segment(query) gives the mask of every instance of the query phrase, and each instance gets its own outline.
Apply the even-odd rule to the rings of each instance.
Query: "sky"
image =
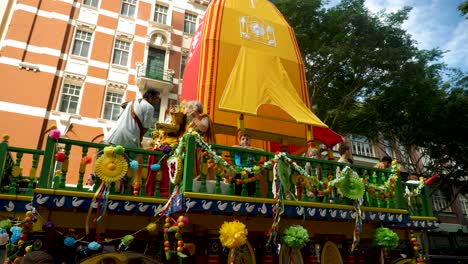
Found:
[[[393,12],[398,10],[405,6],[413,7],[408,20],[403,24],[403,28],[412,35],[413,39],[416,40],[420,49],[440,48],[441,50],[446,51],[443,61],[450,67],[458,68],[468,74],[468,20],[463,17],[457,7],[465,0],[366,0],[365,4],[370,11],[377,12],[384,9],[389,12]],[[340,0],[330,0],[330,5],[336,5]]]

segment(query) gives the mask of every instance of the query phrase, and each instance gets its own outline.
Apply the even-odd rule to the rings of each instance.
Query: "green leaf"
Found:
[[[179,227],[177,226],[173,226],[169,228],[168,231],[171,232],[175,232],[179,230]]]
[[[172,253],[170,251],[166,251],[165,253],[166,257],[166,261],[167,259],[169,261],[171,258]]]
[[[186,258],[187,256],[187,255],[181,252],[177,252],[178,257],[182,258]]]

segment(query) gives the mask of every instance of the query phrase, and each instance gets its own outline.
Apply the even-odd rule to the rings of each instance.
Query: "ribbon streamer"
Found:
[[[356,214],[355,221],[355,227],[353,233],[353,241],[351,249],[351,252],[353,252],[358,244],[359,244],[360,238],[360,234],[362,230],[362,216],[360,206],[358,201],[354,199],[353,203],[355,210]]]

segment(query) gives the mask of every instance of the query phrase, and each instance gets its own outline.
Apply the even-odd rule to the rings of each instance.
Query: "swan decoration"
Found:
[[[118,202],[108,201],[110,191],[111,183],[116,182],[123,178],[127,172],[129,164],[125,156],[125,148],[121,146],[107,146],[103,151],[98,153],[98,157],[95,162],[94,167],[94,173],[100,178],[102,182],[94,195],[89,208],[85,227],[87,235],[89,232],[89,223],[91,218],[93,207],[93,203],[98,201],[101,206],[97,206],[97,211],[93,220],[96,224],[106,213],[108,207],[109,210],[114,210],[119,206]]]
[[[25,209],[28,211],[33,211],[34,209],[33,205],[31,204],[33,203],[28,203],[25,205]]]
[[[42,194],[37,194],[36,202],[41,205],[45,204],[48,200],[49,200],[50,196],[44,196],[43,198]]]
[[[340,213],[340,215],[342,219],[346,219],[348,212],[346,210],[342,210]]]
[[[262,214],[266,214],[267,212],[267,208],[264,202],[263,204],[259,209],[258,207],[258,211]]]
[[[197,201],[191,201],[191,199],[190,198],[186,198],[186,206],[187,210],[191,209],[192,208],[197,204]]]
[[[314,217],[316,212],[316,208],[309,208],[307,209],[309,216]]]
[[[139,212],[143,212],[142,213],[146,212],[146,211],[149,207],[149,205],[145,205],[141,202],[139,203],[138,204],[138,208]]]
[[[250,213],[254,210],[255,206],[255,204],[250,205],[249,203],[244,204],[246,205],[246,208],[245,208],[248,213]]]
[[[159,206],[153,205],[152,208],[155,214],[164,206],[161,204],[157,205]]]
[[[62,196],[60,199],[54,198],[54,200],[53,200],[55,204],[55,206],[59,207],[63,207],[65,203],[65,196]]]
[[[231,205],[232,203],[232,208],[234,212],[237,212],[241,209],[242,203],[238,203],[232,202]]]
[[[72,203],[73,207],[79,207],[83,204],[84,200],[83,199],[79,200],[78,201],[78,197],[73,197],[72,199]]]
[[[119,202],[115,202],[111,200],[108,202],[108,208],[111,210],[117,210],[115,209],[119,206]]]
[[[128,212],[128,211],[132,211],[136,206],[135,204],[130,204],[130,202],[128,201],[126,201],[124,206],[124,210]]]
[[[223,203],[220,201],[218,201],[217,204],[218,209],[221,211],[225,211],[228,205],[228,202]]]
[[[9,201],[8,205],[5,205],[4,207],[6,211],[10,212],[14,210],[15,208],[15,206],[13,202],[11,201]]]
[[[204,210],[209,210],[211,207],[213,203],[212,201],[208,201],[208,203],[206,200],[202,200],[202,206]]]
[[[296,207],[296,213],[300,216],[302,216],[304,213],[304,208],[302,207]]]

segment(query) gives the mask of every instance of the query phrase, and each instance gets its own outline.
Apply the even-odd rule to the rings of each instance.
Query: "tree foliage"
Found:
[[[468,19],[468,15],[467,17],[468,11],[468,1],[466,1],[462,3],[458,6],[459,11],[464,15],[466,19]]]
[[[411,11],[410,6],[393,13],[372,13],[364,6],[364,0],[343,0],[334,7],[324,8],[324,1],[316,0],[285,0],[274,2],[293,28],[303,56],[309,88],[310,99],[314,112],[333,129],[342,134],[356,134],[365,136],[371,139],[388,139],[399,142],[407,154],[418,147],[425,154],[429,155],[434,162],[426,173],[431,174],[450,163],[466,174],[468,167],[468,115],[467,75],[458,70],[449,69],[446,65],[440,62],[444,54],[440,49],[424,50],[418,49],[414,40],[402,27],[402,23],[407,19]],[[420,157],[411,157],[414,165]],[[419,174],[425,171],[411,171]],[[420,167],[415,165],[410,170]]]

